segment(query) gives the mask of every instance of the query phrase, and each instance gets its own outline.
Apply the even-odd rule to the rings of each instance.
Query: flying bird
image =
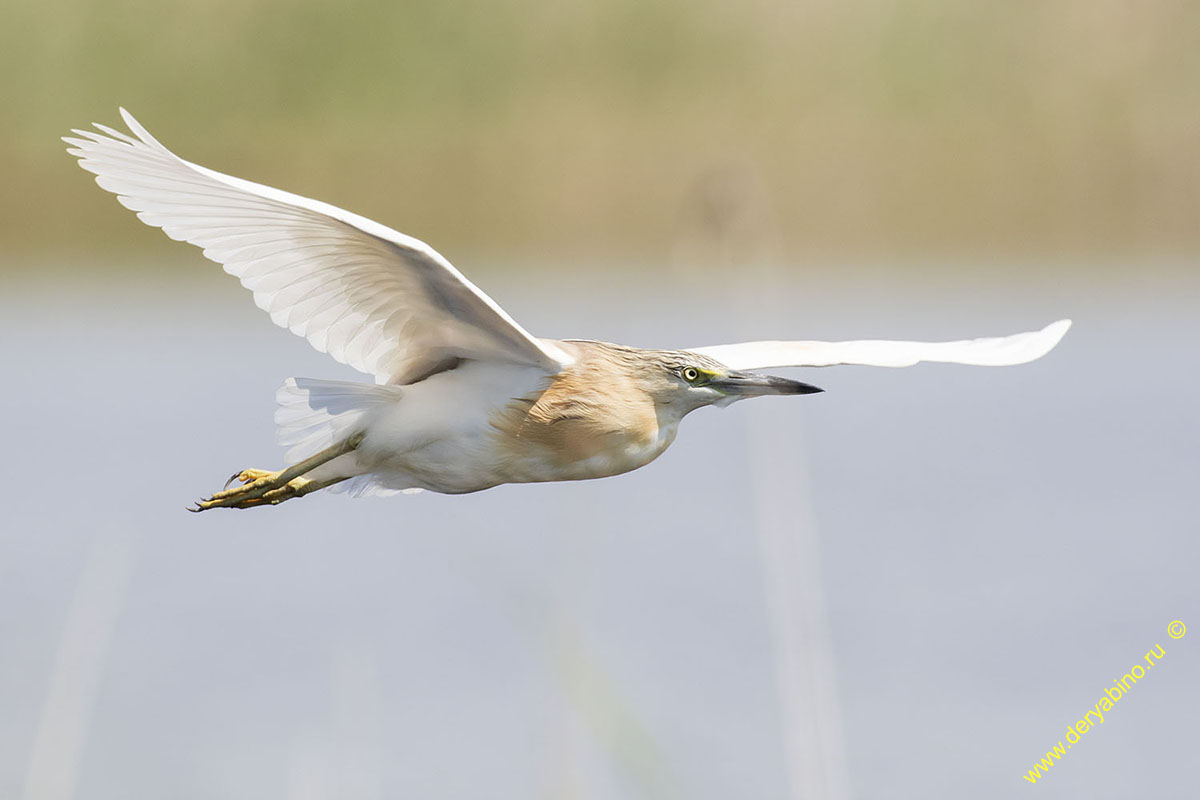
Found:
[[[70,154],[143,222],[194,246],[237,278],[274,322],[305,338],[318,350],[376,379],[374,384],[289,377],[277,392],[277,440],[288,448],[285,469],[244,469],[191,510],[269,506],[331,487],[358,496],[425,490],[451,494],[473,492],[508,483],[593,479],[623,473],[651,463],[674,441],[680,420],[696,408],[767,395],[805,395],[822,391],[809,383],[758,373],[761,369],[848,364],[899,367],[926,361],[993,366],[1014,365],[1040,358],[1057,344],[1071,324],[1065,319],[1039,330],[1002,337],[935,343],[900,341],[766,341],[656,351],[585,339],[535,338],[437,252],[423,242],[332,205],[213,171],[175,156],[123,109],[119,110],[131,135],[100,124],[64,138]]]

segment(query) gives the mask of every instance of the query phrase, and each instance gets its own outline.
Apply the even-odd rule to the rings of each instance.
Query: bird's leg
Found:
[[[343,478],[326,481],[315,481],[301,477],[306,473],[334,459],[353,451],[361,442],[364,435],[360,433],[278,472],[250,468],[235,474],[225,486],[237,479],[244,485],[214,493],[211,497],[197,502],[197,506],[189,510],[201,511],[219,507],[242,508],[277,504],[293,497],[299,497],[338,482]]]

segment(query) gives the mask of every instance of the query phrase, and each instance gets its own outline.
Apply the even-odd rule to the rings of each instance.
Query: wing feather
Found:
[[[558,372],[570,358],[552,342],[534,338],[432,248],[420,241],[331,205],[219,173],[179,158],[160,143],[123,108],[120,112],[132,135],[96,123],[95,130],[77,130],[65,140],[83,168],[96,174],[96,181],[147,224],[162,229],[170,238],[196,245],[253,293],[254,300],[276,323],[306,338],[316,349],[375,377],[379,383],[405,383],[449,356],[527,364]]]
[[[838,365],[858,365],[896,367],[910,366],[924,361],[986,366],[1001,366],[1021,364],[1040,358],[1057,345],[1071,325],[1071,321],[1065,319],[1053,323],[1041,330],[1005,336],[936,343],[924,342],[871,340],[838,342],[806,341],[765,341],[692,348],[691,351],[713,358],[733,369],[746,370],[785,367],[820,367]]]

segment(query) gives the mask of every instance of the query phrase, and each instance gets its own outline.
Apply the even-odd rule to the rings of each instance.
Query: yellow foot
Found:
[[[298,477],[286,482],[281,482],[284,476],[284,471],[270,471],[258,469],[247,469],[234,475],[226,483],[226,487],[235,480],[243,484],[232,489],[225,489],[216,493],[208,498],[197,502],[196,506],[188,509],[195,512],[218,508],[249,508],[267,505],[276,505],[294,497],[300,497],[325,486],[306,478]]]
[[[255,469],[246,469],[232,476],[223,489],[206,499],[197,502],[196,507],[188,509],[197,512],[219,507],[248,508],[263,505],[274,505],[294,497],[299,497],[345,480],[348,476],[335,477],[321,481],[315,481],[301,477],[318,467],[356,449],[365,437],[361,432],[277,472]],[[231,489],[227,487],[236,480],[243,484]]]

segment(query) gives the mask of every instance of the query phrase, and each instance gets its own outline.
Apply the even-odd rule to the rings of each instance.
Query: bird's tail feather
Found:
[[[342,441],[358,431],[372,412],[398,399],[402,391],[401,387],[305,378],[288,378],[276,393],[278,407],[275,413],[277,443],[289,448],[284,458],[288,464],[294,464]]]

